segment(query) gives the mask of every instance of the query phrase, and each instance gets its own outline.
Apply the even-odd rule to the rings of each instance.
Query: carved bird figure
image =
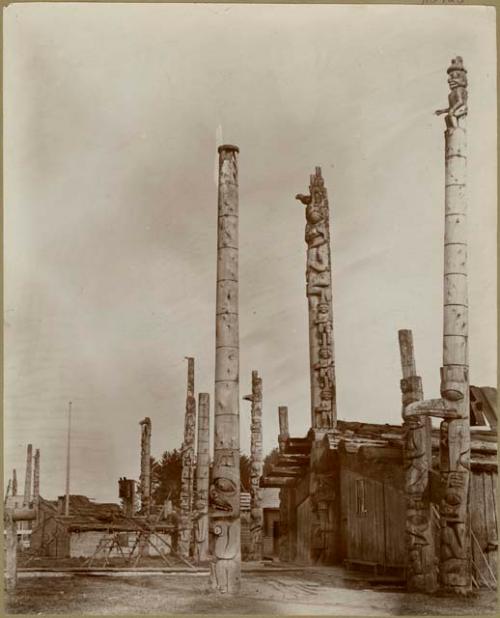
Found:
[[[310,195],[297,194],[294,198],[300,201],[305,205],[307,206],[307,205],[311,204],[312,198],[312,196]]]

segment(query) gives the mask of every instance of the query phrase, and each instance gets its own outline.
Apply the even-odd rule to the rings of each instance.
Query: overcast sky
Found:
[[[469,73],[470,374],[473,385],[496,385],[496,65],[494,8],[477,7],[359,6],[13,4],[4,11],[5,301],[5,478],[15,466],[22,492],[27,442],[41,449],[41,493],[49,499],[64,492],[67,403],[74,401],[72,491],[101,500],[117,500],[117,478],[140,476],[140,419],[152,417],[152,455],[181,446],[186,388],[187,355],[196,357],[196,391],[209,392],[213,404],[217,190],[214,178],[217,147],[221,141],[240,146],[240,395],[250,393],[251,369],[258,369],[264,381],[264,451],[277,446],[277,406],[288,405],[291,432],[302,437],[310,425],[307,310],[305,279],[304,208],[293,195],[307,192],[309,174],[321,165],[330,198],[338,413],[340,419],[400,423],[398,328],[414,330],[417,364],[426,396],[438,396],[442,345],[442,275],[444,187],[444,121],[432,112],[447,105],[447,68],[452,57],[462,55]],[[241,451],[249,452],[249,402],[241,402]]]

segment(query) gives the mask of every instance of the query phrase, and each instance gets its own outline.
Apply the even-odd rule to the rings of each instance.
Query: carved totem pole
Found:
[[[315,174],[310,176],[309,196],[299,194],[295,197],[306,206],[306,217],[305,240],[307,244],[306,292],[308,300],[310,361],[311,405],[311,426],[317,439],[326,430],[335,430],[337,417],[333,330],[332,285],[329,216],[329,207],[327,194],[320,168],[316,167]],[[331,474],[317,468],[317,463],[313,455],[312,472],[310,478],[311,505],[314,516],[312,527],[313,546],[317,559],[326,562],[331,562],[336,542],[333,536],[335,525],[332,503],[334,499],[334,481]]]
[[[186,558],[189,557],[191,543],[193,524],[192,512],[193,506],[194,466],[195,439],[196,419],[196,402],[194,394],[194,358],[188,357],[188,371],[186,405],[184,432],[184,438],[182,446],[182,466],[180,500],[179,538],[178,549],[180,555]]]
[[[141,427],[141,469],[140,478],[141,500],[141,511],[144,516],[149,517],[151,504],[151,421],[148,416],[139,423]]]
[[[262,380],[258,375],[258,371],[252,371],[252,394],[242,398],[251,402],[251,510],[250,539],[249,560],[260,561],[262,558],[262,532],[263,522],[262,491],[260,487],[260,481],[263,471],[262,434]]]
[[[290,559],[289,524],[290,511],[289,506],[289,490],[285,487],[281,487],[279,494],[280,505],[279,512],[279,533],[278,554],[281,561],[285,562]],[[280,454],[284,454],[286,449],[286,441],[290,438],[289,429],[288,410],[287,406],[279,406],[278,411],[279,430],[278,439],[279,450]]]
[[[449,107],[435,113],[446,114],[445,149],[445,204],[443,364],[441,370],[441,399],[411,403],[402,413],[405,421],[415,416],[434,416],[443,419],[440,429],[440,469],[443,492],[440,508],[441,539],[440,548],[440,583],[445,590],[465,595],[471,592],[471,541],[469,500],[470,456],[468,342],[467,242],[466,219],[466,148],[467,80],[461,57],[455,57],[448,68],[450,93],[449,98]]]
[[[35,505],[38,500],[40,491],[40,450],[36,448],[34,459],[33,482],[33,498]]]
[[[406,509],[407,581],[407,587],[409,591],[433,593],[437,588],[437,565],[432,528],[432,507],[430,497],[430,473],[432,469],[431,430],[431,417],[411,416],[404,423],[404,457]],[[403,378],[401,384],[403,411],[409,404],[423,400],[422,382],[416,371],[412,333],[411,330],[400,330],[398,334]]]
[[[238,312],[238,167],[237,160],[239,149],[235,146],[225,145],[218,148],[219,160],[217,263],[216,326],[214,454],[213,475],[209,498],[212,529],[214,536],[214,561],[211,566],[211,577],[212,587],[222,593],[236,594],[240,585],[241,555],[240,524],[239,415],[239,335]]]
[[[306,294],[308,299],[310,360],[311,404],[311,428],[323,430],[335,429],[336,421],[336,402],[334,361],[332,291],[329,220],[329,208],[327,194],[321,172],[321,168],[316,167],[315,174],[310,176],[310,194],[306,196],[299,194],[295,197],[306,206],[306,219],[305,240],[307,244]]]
[[[17,472],[15,468],[13,469],[12,480],[12,495],[15,496],[16,496],[18,491],[17,476]]]
[[[27,450],[26,466],[25,479],[23,505],[25,507],[29,506],[31,499],[31,492],[32,470],[32,445],[28,443]]]
[[[209,484],[209,467],[210,463],[209,450],[209,394],[200,392],[198,404],[198,438],[197,453],[196,472],[195,537],[196,558],[198,563],[207,561],[209,557],[209,523],[208,506]]]

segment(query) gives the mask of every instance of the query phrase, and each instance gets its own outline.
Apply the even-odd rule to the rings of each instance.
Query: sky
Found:
[[[22,492],[27,442],[41,450],[41,494],[49,500],[64,493],[68,401],[73,401],[71,491],[99,500],[116,501],[118,477],[140,477],[140,420],[148,415],[152,421],[152,454],[156,457],[182,443],[188,355],[196,357],[196,392],[214,392],[217,191],[216,180],[217,146],[224,142],[240,146],[240,396],[251,392],[251,369],[257,369],[263,380],[264,452],[277,446],[278,406],[288,405],[291,434],[303,437],[310,426],[307,308],[305,281],[304,207],[293,197],[307,192],[309,176],[320,165],[329,195],[333,263],[334,323],[338,418],[399,425],[401,418],[398,328],[413,329],[417,364],[427,398],[439,396],[439,368],[442,362],[442,289],[444,209],[444,120],[432,112],[447,105],[447,66],[454,55],[463,55],[469,78],[468,148],[470,345],[470,382],[479,386],[496,385],[496,76],[495,13],[492,7],[378,6],[67,4],[10,4],[4,13],[4,478],[15,467]],[[241,451],[250,452],[250,403],[241,400]]]

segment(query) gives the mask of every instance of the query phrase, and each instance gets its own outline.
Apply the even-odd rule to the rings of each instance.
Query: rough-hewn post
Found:
[[[32,445],[28,443],[27,450],[26,465],[25,482],[24,489],[23,506],[28,506],[31,500],[31,491],[32,469]]]
[[[219,147],[219,174],[218,207],[216,323],[215,395],[214,415],[215,419],[213,480],[210,490],[210,507],[213,532],[215,536],[214,549],[215,561],[212,565],[212,585],[218,592],[233,594],[238,592],[240,585],[241,556],[240,521],[239,420],[239,340],[238,305],[238,147],[225,145]]]
[[[411,404],[402,412],[405,420],[412,416],[427,415],[442,418],[441,428],[440,469],[444,491],[440,506],[441,539],[440,550],[440,583],[445,590],[463,595],[471,593],[472,575],[469,494],[470,462],[468,340],[467,242],[466,221],[466,147],[467,79],[461,56],[453,59],[448,70],[450,91],[448,108],[435,112],[446,114],[445,149],[445,213],[444,270],[443,366],[441,370],[441,398]]]
[[[437,565],[432,528],[432,509],[430,497],[430,473],[432,469],[431,438],[431,417],[412,416],[404,422],[404,458],[406,505],[407,587],[409,591],[432,593],[437,589]],[[398,334],[403,378],[401,384],[403,410],[410,404],[423,399],[422,382],[416,371],[412,330],[400,330]]]
[[[11,492],[12,486],[12,479],[9,479],[8,482],[7,488],[5,492],[4,502],[4,506],[5,505],[10,492]]]
[[[209,557],[209,523],[208,506],[209,484],[209,467],[210,463],[209,450],[209,418],[210,414],[209,409],[210,405],[209,394],[200,392],[198,402],[198,437],[196,471],[196,500],[195,511],[196,515],[195,534],[196,559],[198,563],[207,561]]]
[[[288,408],[285,406],[279,406],[278,410],[279,430],[278,440],[279,448],[280,453],[284,453],[286,441],[289,437],[288,412]]]
[[[36,448],[34,459],[33,483],[33,499],[35,502],[38,500],[40,492],[40,450]]]
[[[193,505],[194,463],[195,432],[196,426],[196,402],[194,394],[194,358],[188,357],[188,364],[187,391],[184,431],[184,438],[182,446],[182,468],[180,502],[179,535],[178,552],[185,558],[189,557],[190,551],[193,527],[192,509]]]
[[[13,469],[12,478],[12,495],[15,496],[17,495],[18,489],[17,476],[17,472],[15,468]]]
[[[336,428],[336,394],[334,356],[330,237],[329,226],[329,208],[327,194],[320,167],[316,167],[315,174],[310,176],[309,196],[299,194],[295,197],[306,206],[306,219],[305,240],[307,244],[306,293],[308,300],[309,326],[311,408],[311,428],[323,430]]]
[[[133,517],[135,513],[135,498],[136,494],[135,487],[135,480],[124,478],[119,478],[119,496],[122,501],[123,512],[126,517]]]
[[[262,380],[258,375],[258,371],[252,371],[252,394],[242,398],[251,402],[251,510],[250,539],[249,560],[258,561],[262,559],[262,532],[263,522],[262,491],[260,487],[260,481],[263,469],[262,437]]]
[[[141,511],[143,515],[147,517],[150,515],[151,499],[151,432],[152,430],[150,417],[146,417],[139,423],[141,427],[141,469],[140,478],[141,500]]]
[[[6,534],[5,543],[6,554],[5,557],[5,570],[6,588],[9,593],[15,592],[17,583],[17,521],[26,522],[33,521],[36,517],[36,513],[34,509],[9,509],[4,509],[4,525]]]
[[[4,524],[6,533],[5,540],[5,547],[6,551],[5,558],[5,571],[6,587],[7,591],[11,593],[15,591],[17,583],[17,523],[12,516],[12,510],[8,509],[5,509],[4,514]]]

